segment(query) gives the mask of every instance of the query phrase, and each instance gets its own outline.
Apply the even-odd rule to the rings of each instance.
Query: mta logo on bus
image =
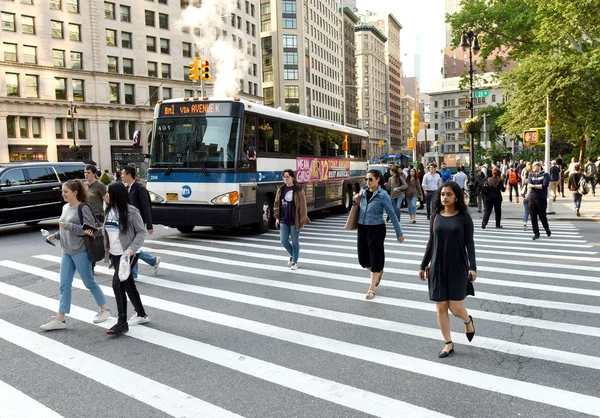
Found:
[[[192,190],[190,186],[186,185],[185,184],[182,188],[182,197],[187,198],[188,198],[191,196],[192,192]]]

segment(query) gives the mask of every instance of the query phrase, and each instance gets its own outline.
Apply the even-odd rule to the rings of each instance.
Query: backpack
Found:
[[[104,259],[105,256],[104,239],[102,232],[100,230],[93,236],[84,235],[84,241],[89,261],[94,262],[98,262]],[[83,206],[86,206],[93,214],[91,207],[84,203],[81,203],[78,207],[78,213],[81,225],[85,224],[84,223],[83,216]],[[100,227],[97,221],[95,226]]]
[[[595,176],[597,172],[597,168],[594,163],[588,163],[585,168],[585,174],[587,177],[591,177]]]
[[[589,186],[588,182],[584,176],[582,176],[579,182],[577,192],[582,195],[587,195],[589,192]]]
[[[518,183],[518,178],[517,174],[515,170],[511,169],[509,172],[509,184],[514,185]]]

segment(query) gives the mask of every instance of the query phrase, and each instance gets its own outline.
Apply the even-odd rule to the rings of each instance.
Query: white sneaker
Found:
[[[289,267],[291,267],[293,263],[293,259],[294,258],[290,257],[288,262],[287,265]]]
[[[132,325],[145,324],[149,322],[148,314],[147,316],[141,317],[136,313],[136,314],[131,317],[128,321],[128,323],[131,327]]]
[[[100,310],[95,316],[93,320],[93,323],[99,323],[103,322],[108,319],[111,315],[109,310],[107,309],[103,310]]]
[[[291,270],[297,270],[298,268],[298,264],[294,262],[293,261],[290,267]]]
[[[55,319],[54,319],[46,324],[40,326],[41,329],[46,331],[66,329],[66,325],[65,321],[59,321]]]
[[[157,255],[156,260],[156,262],[154,266],[153,267],[155,276],[158,272],[158,271],[161,259]]]

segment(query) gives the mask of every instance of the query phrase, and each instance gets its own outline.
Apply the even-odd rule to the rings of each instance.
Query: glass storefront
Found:
[[[9,154],[10,162],[27,161],[47,161],[47,146],[9,146]]]
[[[58,160],[60,162],[74,161],[91,162],[92,146],[79,146],[77,150],[73,150],[72,146],[64,146],[60,145],[62,146],[57,146]]]

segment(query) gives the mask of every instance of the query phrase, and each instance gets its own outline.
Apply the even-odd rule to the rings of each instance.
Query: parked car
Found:
[[[61,215],[64,202],[62,198],[62,183],[72,179],[84,179],[85,164],[81,162],[16,162],[12,163],[0,163],[0,226],[24,223],[29,225],[33,225],[43,220],[55,218]]]

